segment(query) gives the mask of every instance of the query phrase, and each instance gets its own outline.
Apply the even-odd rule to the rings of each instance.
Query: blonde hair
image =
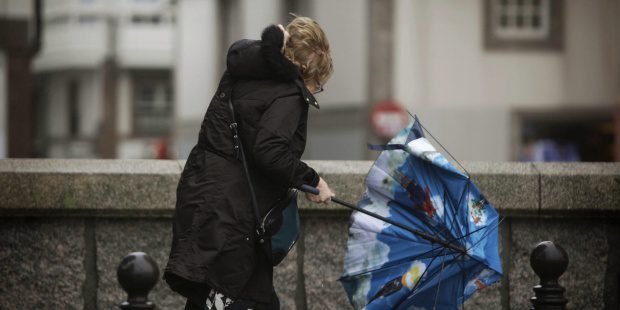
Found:
[[[297,16],[291,13],[295,18],[285,27],[290,35],[285,48],[284,55],[300,69],[303,79],[306,84],[314,83],[317,85],[324,85],[331,75],[333,71],[333,65],[331,56],[329,43],[325,34],[317,22],[310,18]]]

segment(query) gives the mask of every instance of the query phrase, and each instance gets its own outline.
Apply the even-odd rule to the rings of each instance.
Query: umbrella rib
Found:
[[[446,239],[447,239],[447,235],[446,237],[445,232],[446,231],[450,232],[447,227],[445,228],[440,231],[430,225],[428,225],[435,233],[440,235]],[[406,162],[415,174],[416,169],[417,171],[416,167],[414,167],[412,162],[411,161],[407,159]],[[445,215],[445,203],[443,200],[442,203],[444,203],[444,217]],[[445,191],[445,186],[442,182],[442,184],[444,187],[444,193]]]
[[[436,291],[434,305],[434,309],[436,309],[437,301],[438,296],[441,285],[441,276],[438,280],[438,286]],[[443,272],[444,270],[445,259],[445,256],[442,256],[442,263],[440,275],[440,277]]]
[[[448,266],[449,266],[456,263],[459,257],[465,255],[462,253],[451,253],[447,255],[457,255],[454,260],[448,262]],[[410,298],[412,298],[412,296],[407,298],[406,298],[401,301],[397,304],[395,308],[397,308],[406,300]],[[430,268],[430,266],[433,262],[433,260],[432,259],[424,273],[422,274],[425,275]],[[439,271],[435,271],[435,272],[429,275],[428,277],[430,278],[434,277],[437,273]],[[416,285],[412,290],[411,296],[412,295],[414,290],[422,288]],[[417,284],[418,284],[422,283],[421,282],[420,280]]]
[[[467,249],[468,252],[469,250],[477,245],[489,235],[491,230],[498,229],[500,224],[502,223],[505,218],[506,217],[499,219],[498,223],[488,229],[484,235],[475,243],[468,248]],[[485,226],[486,229],[489,226]],[[471,233],[475,233],[477,231],[475,231]]]
[[[468,254],[469,250],[476,246],[478,244],[485,238],[487,237],[488,233],[482,237],[473,245],[468,248],[467,248],[465,253],[459,253],[460,255],[464,255],[484,265],[486,265],[486,263],[477,258],[472,255]],[[469,234],[463,237],[466,237],[477,232],[486,228],[490,228],[488,226],[484,226],[472,232],[468,233]],[[495,227],[491,227],[490,229],[495,229],[499,226],[499,222]]]
[[[376,234],[383,234],[383,235],[391,237],[401,239],[399,240],[407,241],[415,243],[423,243],[419,240],[415,240],[410,238],[406,236],[399,235],[395,233],[387,232],[383,229],[376,231],[378,230],[372,230],[362,227],[353,227],[350,229],[355,229],[359,230]],[[453,238],[446,242],[452,243],[457,240],[467,237],[468,236],[462,236],[464,237]],[[427,242],[429,240],[423,239]],[[382,219],[377,219],[380,220]]]
[[[420,223],[423,223],[425,228],[427,228],[438,235],[440,235],[444,239],[448,239],[452,238],[452,235],[447,236],[444,232],[448,229],[439,230],[430,223],[426,221],[420,220]],[[408,207],[404,205],[398,201],[394,200],[392,200],[387,204],[389,207],[389,203],[393,203],[402,208],[406,211]],[[400,212],[402,210],[398,210],[400,209],[393,207],[388,208],[392,211],[396,212]],[[408,238],[404,238],[395,235],[395,237],[397,237],[404,240],[411,241],[415,242],[417,240],[412,240]],[[363,213],[372,217],[389,223],[388,221],[384,221],[383,219],[375,217],[367,213]],[[371,232],[378,233],[380,232],[379,231],[373,231]],[[420,219],[419,216],[418,219]],[[375,214],[377,213],[372,213]],[[404,213],[407,214],[409,213]],[[451,239],[454,240],[456,239]]]
[[[414,286],[411,290],[412,294],[420,283],[422,279],[426,274],[430,268],[430,267],[436,258],[440,256],[436,256],[432,258],[427,267],[424,271],[420,276],[418,280]],[[407,299],[405,295],[405,298],[398,303],[395,308],[397,308],[403,302]],[[367,306],[373,301],[377,298],[374,298],[374,297],[365,305]],[[442,249],[445,250],[445,249],[446,248]]]
[[[466,278],[465,269],[462,262],[458,261],[460,262],[458,262],[461,268],[460,267],[462,277],[461,280],[461,292],[463,292],[465,291],[466,283]],[[462,300],[462,304],[464,305],[464,300]]]
[[[466,193],[467,193],[466,202],[465,200],[466,211],[467,211],[465,215],[468,223],[469,223],[469,218],[471,210],[470,211],[469,201],[467,201],[471,199],[469,196],[470,192],[471,184],[469,181],[466,186],[465,194]],[[468,234],[470,229],[468,224],[465,228],[467,232]]]
[[[469,173],[453,155],[408,111],[420,127],[415,129],[417,138],[420,129],[425,130],[461,168],[464,174],[448,162],[442,165],[432,163],[426,158],[416,158],[407,144],[383,145],[383,151],[400,150],[410,154],[396,154],[387,163],[387,167],[372,166],[385,177],[376,179],[370,184],[367,176],[366,185],[379,185],[375,193],[370,189],[367,195],[374,195],[382,201],[372,202],[386,206],[376,209],[363,205],[359,206],[346,202],[334,197],[332,201],[383,222],[383,224],[361,216],[359,219],[368,223],[354,228],[367,232],[369,239],[373,233],[378,240],[389,242],[401,242],[401,246],[395,248],[390,261],[385,262],[382,266],[340,277],[343,282],[357,281],[356,278],[375,272],[382,277],[395,275],[410,267],[406,264],[428,262],[427,266],[414,284],[412,289],[392,300],[396,308],[406,305],[419,303],[421,293],[429,298],[422,301],[430,306],[432,290],[435,290],[433,309],[437,309],[439,292],[458,294],[459,285],[462,289],[456,300],[456,304],[464,307],[466,282],[473,274],[467,269],[482,270],[490,267],[493,257],[488,262],[486,257],[490,243],[481,243],[495,233],[505,218],[498,219],[497,214],[486,210],[474,191],[479,191],[472,181]],[[416,203],[421,195],[417,183],[411,183],[414,188],[409,185],[413,180],[421,184],[424,194],[420,203]],[[365,266],[354,259],[349,262],[351,269]],[[442,203],[443,212],[441,217],[436,216],[440,206],[433,206],[433,201]],[[443,189],[443,195],[431,196],[428,189],[434,190]],[[381,290],[365,304],[369,305],[377,299],[377,294],[386,295]],[[363,248],[368,244],[365,236],[361,236],[364,242],[354,246]],[[406,141],[411,141],[412,132],[408,134]],[[403,229],[391,229],[390,225]],[[441,267],[437,266],[441,256]],[[481,227],[476,224],[490,224]],[[413,254],[421,250],[425,253]],[[447,306],[443,301],[440,307]],[[418,163],[417,159],[426,159]],[[384,207],[387,215],[383,216]],[[392,141],[399,142],[400,138]],[[442,155],[441,162],[445,161]]]
[[[463,197],[465,194],[465,192],[462,192],[458,202],[456,205],[456,213],[452,213],[453,217],[452,222],[451,220],[450,227],[454,227],[454,233],[455,231],[458,236],[462,238],[463,234],[460,230],[460,228],[457,224],[455,227],[455,224],[458,214],[459,207]],[[440,182],[443,188],[444,192],[446,192],[447,187],[443,179],[438,176],[436,171],[430,170],[434,175],[436,179]],[[452,204],[452,197],[448,195],[449,201]],[[444,202],[444,207],[445,205],[445,200]],[[445,206],[444,208],[444,213],[445,211]]]
[[[434,256],[436,257],[433,257],[426,268],[422,274],[419,279],[411,290],[411,294],[413,294],[416,290],[422,281],[422,280],[424,277],[428,272],[429,271],[432,264],[439,256]],[[400,304],[399,302],[399,306],[402,302],[402,300]]]
[[[468,257],[483,265],[487,266],[487,264],[476,257],[472,256],[467,253],[459,252],[455,252],[457,253],[450,253],[444,256],[451,255],[457,255],[459,256],[455,257],[455,261],[458,261],[458,258],[461,257]],[[478,231],[483,229],[487,227],[486,226],[476,230]],[[459,266],[460,264],[462,268],[462,262],[459,261]],[[476,244],[480,243],[481,240],[476,243]],[[468,250],[472,248],[473,247],[469,247]],[[472,234],[474,233],[476,232],[472,232]]]
[[[452,255],[457,255],[453,257],[455,258],[449,262],[448,261],[448,265],[457,264],[459,264],[461,272],[465,273],[464,272],[465,268],[463,265],[462,261],[461,261],[458,259],[465,255],[461,253],[452,253]],[[430,277],[435,277],[437,274],[438,273],[442,271],[435,271],[434,273],[429,276]]]
[[[390,268],[398,266],[402,262],[410,260],[414,260],[418,258],[426,255],[430,253],[439,249],[445,250],[445,247],[438,246],[431,249],[425,252],[415,256],[409,256],[396,261],[392,261],[392,264],[386,266],[385,264],[380,267],[373,269],[367,270],[365,271],[347,275],[349,277],[357,276],[363,274],[373,272],[378,270]],[[469,257],[479,262],[480,263],[484,263],[474,257],[473,257],[467,253],[462,253],[457,251],[456,253]],[[488,227],[486,226],[478,229],[474,231],[469,234],[460,238],[465,238],[472,234],[473,234]],[[451,252],[444,255],[444,256],[449,255],[454,255],[456,252]],[[454,239],[450,241],[451,243],[457,239]],[[472,249],[471,247],[466,250]],[[408,239],[400,238],[406,240]],[[395,237],[399,238],[396,235]],[[410,241],[414,240],[407,240]]]
[[[376,234],[380,234],[391,237],[400,239],[401,240],[410,242],[415,243],[422,243],[422,241],[412,239],[407,236],[405,236],[399,235],[395,233],[387,232],[384,230],[377,231],[373,230],[369,230],[361,227],[356,227],[354,228],[363,231],[370,232]],[[429,240],[424,240],[427,241]]]
[[[420,125],[442,148],[449,154],[451,158],[455,160],[457,163],[464,171],[467,175],[468,179],[470,176],[470,174],[450,152],[438,141],[426,127],[424,127],[422,123],[415,117],[413,117],[417,119],[416,120]],[[411,116],[411,114],[409,111],[408,112]]]
[[[456,226],[458,215],[458,204],[457,206],[457,210],[454,210],[454,205],[452,201],[451,197],[448,196],[448,200],[444,199],[444,209],[446,209],[445,206],[447,201],[448,210],[450,211],[450,212],[452,216],[452,220],[450,222],[450,226],[448,227],[453,227],[454,230],[460,239],[464,236],[463,235],[460,231],[460,229],[457,224]],[[446,191],[444,187],[444,197]]]
[[[434,232],[435,234],[440,235],[446,239],[445,231],[451,231],[447,229],[439,230],[428,223],[422,220],[421,222],[425,224],[428,228]],[[382,169],[378,169],[386,175],[384,176],[391,178],[395,183],[400,184],[397,179],[394,178],[391,174],[386,172]],[[431,169],[427,169],[431,172],[435,174],[435,176],[441,183],[445,193],[446,186],[442,180],[437,176],[437,172]],[[411,161],[407,158],[404,162],[414,171],[418,170],[413,165]],[[459,238],[463,235],[460,231],[459,226],[452,226],[456,228],[454,230],[457,234]],[[397,149],[402,149],[405,145],[388,145],[396,148]],[[422,160],[423,165],[431,165],[433,164]],[[390,200],[391,197],[387,196],[382,193],[378,192],[380,195],[384,196]],[[398,202],[399,201],[391,200],[406,208],[409,206],[405,206]],[[456,218],[454,216],[451,224],[453,225]],[[462,199],[462,195],[459,200],[459,206]],[[404,190],[406,191],[408,190],[401,186]]]
[[[443,229],[448,229],[448,225],[447,224],[449,223],[448,218],[449,211],[452,211],[450,210],[445,210],[451,208],[451,206],[447,205],[447,201],[446,197],[447,195],[447,191],[444,189],[442,197],[442,202],[444,210],[443,215],[443,224],[445,228]]]
[[[421,223],[424,223],[427,228],[437,234],[447,239],[447,236],[441,231],[435,227],[431,225],[428,221],[424,221],[423,218],[417,217],[419,218]],[[390,199],[390,202],[392,202],[403,208],[405,212],[406,211],[407,211],[412,208],[412,207],[405,205],[402,203],[396,200]],[[401,211],[396,208],[389,208],[396,211]],[[414,213],[410,213],[404,212],[407,214],[416,214]],[[413,209],[413,211],[418,212],[420,211]]]
[[[446,249],[445,247],[437,246],[423,253],[419,254],[415,256],[408,256],[396,261],[392,261],[393,264],[385,266],[385,264],[380,267],[373,269],[367,270],[365,271],[347,275],[349,277],[357,276],[363,274],[372,272],[383,269],[391,268],[397,266],[402,262],[410,260],[414,260],[418,258],[426,255],[430,253],[439,249]],[[460,253],[460,254],[471,258],[481,263],[484,263],[473,257],[467,253],[462,253],[458,251],[456,253]],[[465,238],[472,234],[473,234],[488,227],[486,226],[478,229],[474,231],[469,234],[460,238]],[[415,241],[402,238],[398,237],[399,236],[394,236],[394,237],[413,242]],[[454,255],[455,252],[451,252],[444,255]],[[457,240],[458,239],[454,239],[449,242]],[[472,249],[471,247],[466,250]]]
[[[396,226],[408,231],[432,243],[436,243],[461,253],[466,253],[465,249],[446,242],[446,241],[439,239],[427,233],[414,229],[402,224],[374,213],[358,207],[347,202],[334,197],[332,200],[333,201],[347,207],[365,214]]]
[[[439,249],[447,249],[444,247],[438,246],[431,249],[423,253],[419,254],[415,256],[409,256],[397,261],[392,261],[393,264],[387,266],[383,265],[380,267],[373,269],[348,275],[346,276],[352,277],[382,269],[391,268],[396,266],[400,263],[404,261],[413,260],[431,253]],[[484,226],[461,237],[453,239],[448,242],[453,242],[460,239],[463,239],[475,233],[484,229],[488,228],[488,226]],[[390,236],[404,240],[413,242],[417,242],[416,241],[404,238],[394,235],[390,235]],[[469,257],[481,263],[483,263],[467,253],[466,252],[465,256]],[[467,249],[468,251],[480,242],[480,241]],[[455,252],[451,252],[444,255],[453,255]],[[482,239],[486,237],[486,235],[481,238]]]
[[[377,268],[360,272],[353,274],[347,275],[347,277],[351,277],[358,276],[362,274],[370,273],[378,270],[391,268],[396,267],[402,262],[410,260],[414,260],[418,257],[423,256],[437,250],[441,250],[442,252],[448,250],[444,246],[443,248],[438,246],[431,249],[425,252],[415,256],[409,256],[397,261],[393,261],[393,264],[387,266],[383,265]],[[434,259],[440,256],[454,255],[457,254],[460,256],[466,256],[482,264],[487,265],[475,257],[472,256],[467,253],[458,252],[458,251],[456,252],[452,252],[434,257]],[[475,233],[488,227],[486,226],[478,229],[470,233],[470,235]],[[473,246],[467,249],[470,250]],[[467,237],[466,235],[461,238]],[[477,245],[480,241],[475,244]]]
[[[488,228],[488,226],[483,226],[485,227],[482,227],[471,232],[467,234],[462,237],[458,238],[459,239],[463,239],[477,232],[486,228]],[[471,249],[471,247],[469,248],[467,248],[467,250]],[[456,241],[457,239],[453,240],[451,241]]]
[[[459,216],[464,216],[463,222],[468,222],[467,218],[467,214],[459,214],[464,212],[458,212],[462,211],[460,207],[468,193],[467,189],[466,189],[461,192],[461,194],[456,205],[456,213],[454,218],[453,221],[457,220]],[[465,234],[461,231],[459,226],[459,233],[463,235]],[[465,201],[466,206],[467,205],[467,201]],[[466,209],[467,209],[468,212],[468,206]],[[443,185],[443,180],[442,183]]]
[[[424,224],[424,226],[430,230],[437,235],[439,235],[445,239],[448,239],[449,236],[446,236],[444,232],[446,231],[446,229],[440,230],[432,225],[429,221],[424,221],[424,220],[418,217],[418,219],[420,219],[420,222]],[[398,205],[402,206],[402,204],[398,203]],[[406,208],[404,205],[403,208]],[[394,209],[396,208],[391,208]]]
[[[408,261],[415,260],[420,257],[427,255],[434,251],[439,250],[447,250],[443,247],[439,246],[420,254],[415,256],[409,256],[395,261],[391,261],[391,264],[387,264],[387,263],[376,268],[363,271],[352,274],[347,274],[346,276],[342,276],[341,279],[345,277],[353,277],[373,272],[384,269],[388,269],[400,266],[400,264]],[[454,255],[456,252],[451,252],[444,255]]]
[[[442,199],[442,202],[444,206],[444,219],[445,217],[446,212],[445,210],[446,202],[445,195],[446,191],[446,187],[444,183],[442,181],[441,183],[443,188],[444,196]],[[446,231],[452,236],[450,228],[455,226],[453,226],[449,227],[445,225],[443,225],[447,227],[445,227],[442,232],[445,231]],[[430,169],[428,170],[432,172],[436,175],[434,176],[441,181],[441,180],[437,175],[436,171]],[[462,235],[459,233],[461,232],[456,229],[455,230],[455,231],[457,235],[458,236]],[[453,222],[450,224],[452,225],[455,223]],[[427,163],[425,164],[429,165],[431,164]]]
[[[378,268],[363,272],[357,273],[350,276],[362,275],[360,274],[371,272],[382,269],[386,268],[390,268],[398,265],[402,261],[413,260],[431,253],[432,252],[440,249],[443,251],[448,249],[443,247],[439,246],[425,252],[415,256],[410,256],[397,261],[392,261],[396,264],[387,266],[384,265]],[[470,255],[458,252],[451,252],[446,254],[440,255],[441,256],[453,255],[456,253],[469,257],[479,262],[479,263],[483,263]],[[486,226],[478,229],[461,238],[465,238],[472,234],[473,234],[488,227]],[[449,242],[451,242],[458,239],[454,239]],[[467,250],[471,249],[471,247]]]
[[[459,213],[460,209],[460,206],[467,192],[465,189],[464,191],[462,191],[460,196],[456,204],[456,208],[455,213],[452,213],[453,217],[451,223],[451,227],[455,227],[455,231],[456,231],[459,236],[459,239],[463,238],[469,235],[468,233],[464,233],[460,231],[460,226],[454,224],[459,222],[457,221],[459,217],[459,216],[463,216],[463,215]],[[445,188],[445,185],[441,179],[440,180],[440,181]],[[463,222],[467,222],[467,218],[465,218]],[[447,197],[451,198],[450,196]]]

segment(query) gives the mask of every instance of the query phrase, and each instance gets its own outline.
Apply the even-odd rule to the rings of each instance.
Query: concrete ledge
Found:
[[[8,159],[0,161],[0,215],[32,215],[38,213],[49,215],[74,215],[121,216],[134,214],[138,215],[171,215],[174,207],[176,187],[182,168],[179,161],[132,160],[73,160],[51,159]]]
[[[126,296],[116,281],[116,268],[124,256],[133,251],[146,251],[164,268],[170,246],[176,187],[184,162],[147,160],[67,160],[12,159],[0,161],[0,256],[0,271],[5,279],[0,282],[0,309],[83,308],[115,308]],[[532,289],[539,281],[529,266],[530,251],[539,241],[552,240],[566,249],[570,260],[567,272],[561,279],[571,309],[618,309],[616,294],[620,253],[617,247],[620,225],[620,163],[584,164],[481,163],[471,162],[464,165],[486,196],[506,218],[500,229],[500,244],[504,274],[502,282],[477,294],[467,302],[466,308],[504,309],[528,307]],[[346,249],[349,210],[334,204],[327,206],[310,204],[301,199],[302,231],[295,249],[275,271],[276,288],[286,309],[351,309],[338,282]],[[365,177],[373,162],[366,161],[308,161],[330,184],[340,198],[355,203],[363,193]],[[149,296],[160,309],[181,309],[185,301],[160,281]],[[23,294],[33,288],[36,294]]]
[[[535,164],[535,168],[540,172],[541,178],[541,210],[567,212],[588,210],[595,211],[620,211],[620,163],[584,163],[578,164],[556,163],[548,163],[546,164]]]
[[[174,209],[176,186],[185,161],[161,160],[78,160],[56,159],[0,159],[0,216],[30,216],[34,215],[114,217],[118,216],[155,217],[170,217]],[[620,214],[620,163],[494,163],[468,162],[463,165],[474,181],[502,214],[514,216],[551,215],[574,216],[607,216]],[[364,192],[364,179],[373,162],[367,161],[309,161],[308,164],[315,168],[333,188],[339,198],[356,203]],[[342,215],[348,213],[347,209],[335,204],[327,206],[312,204],[300,199],[301,212],[328,215]]]

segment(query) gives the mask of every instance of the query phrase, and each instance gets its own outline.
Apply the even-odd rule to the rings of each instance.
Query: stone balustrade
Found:
[[[162,269],[166,261],[171,239],[171,218],[174,208],[176,186],[185,161],[119,160],[0,159],[0,269],[3,279],[0,283],[0,309],[77,309],[90,308],[111,309],[126,297],[115,279],[118,262],[130,252],[148,252]],[[529,252],[539,241],[552,240],[563,246],[571,259],[567,271],[561,279],[571,309],[599,309],[618,307],[620,292],[620,248],[620,163],[470,163],[463,163],[474,181],[505,218],[500,228],[500,242],[505,276],[500,284],[483,290],[467,302],[466,306],[487,309],[528,309],[532,286],[539,280],[529,266]],[[337,205],[315,205],[301,200],[302,236],[294,250],[276,270],[275,278],[283,309],[346,309],[350,307],[337,279],[341,271],[346,243],[349,210]],[[308,161],[325,179],[341,199],[356,202],[364,192],[364,178],[372,163],[367,161]],[[160,281],[149,297],[161,309],[182,309],[183,300],[174,294]]]

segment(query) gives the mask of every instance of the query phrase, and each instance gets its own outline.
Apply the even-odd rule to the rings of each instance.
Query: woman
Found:
[[[164,278],[173,290],[189,298],[185,309],[205,309],[206,304],[211,309],[279,309],[279,303],[272,284],[273,268],[269,257],[258,245],[255,236],[255,217],[252,208],[249,187],[230,126],[232,122],[231,111],[228,104],[231,99],[259,210],[262,215],[291,188],[307,184],[320,189],[320,195],[305,195],[309,200],[316,203],[327,203],[334,194],[324,180],[300,159],[305,147],[308,105],[318,106],[312,94],[320,91],[333,71],[328,41],[320,26],[310,18],[296,16],[287,27],[271,26],[264,30],[260,41],[242,40],[234,43],[227,53],[227,67],[202,123],[197,143],[190,153],[177,188],[177,199],[174,218],[172,247]]]

